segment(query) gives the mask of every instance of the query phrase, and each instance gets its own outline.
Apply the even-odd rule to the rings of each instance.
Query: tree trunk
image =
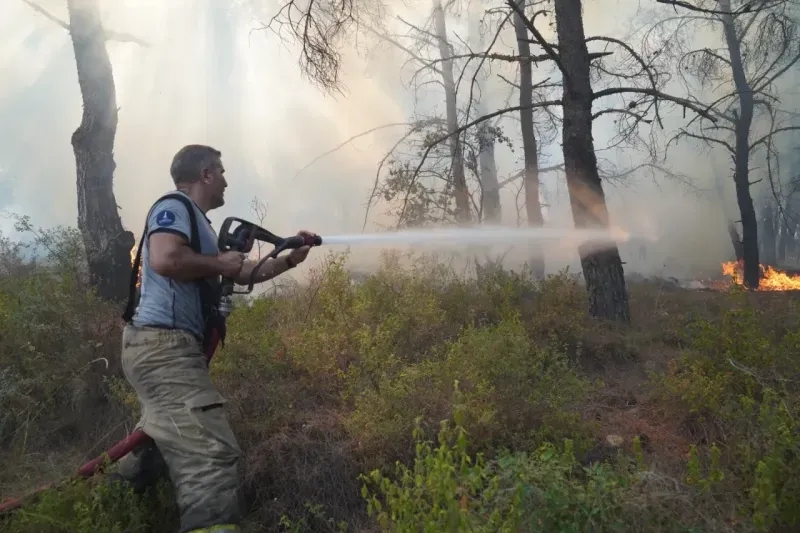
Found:
[[[519,53],[521,59],[519,63],[520,73],[520,83],[519,104],[524,108],[520,110],[521,132],[523,145],[525,202],[528,225],[534,227],[540,227],[544,224],[540,200],[539,181],[538,149],[533,120],[532,62],[524,59],[531,56],[528,31],[523,19],[515,11],[514,18],[514,24]],[[544,277],[545,269],[544,255],[541,246],[533,244],[531,265],[534,276]],[[518,0],[518,5],[524,12],[525,0]]]
[[[721,16],[726,44],[728,48],[732,71],[732,76],[738,95],[740,107],[735,129],[735,169],[734,180],[742,227],[743,264],[743,281],[745,286],[752,289],[758,288],[760,280],[758,234],[757,218],[750,190],[749,175],[749,137],[754,111],[753,95],[743,67],[740,43],[736,33],[736,29],[733,17],[729,14]],[[719,0],[719,10],[726,12],[731,12],[730,0]]]
[[[781,228],[778,245],[778,249],[777,253],[779,261],[784,262],[789,258],[793,258],[795,251],[795,240],[794,236],[797,229],[794,212],[791,208],[791,197],[786,203],[785,216],[779,216],[779,223]]]
[[[446,119],[448,132],[451,133],[458,129],[458,121],[455,80],[454,82],[452,54],[448,39],[444,12],[440,0],[434,0],[434,15],[439,52],[442,60],[441,68],[446,100]],[[471,221],[470,198],[466,182],[460,134],[449,136],[449,141],[456,208],[456,218],[459,223]]]
[[[790,221],[789,230],[787,231],[786,248],[786,253],[787,257],[791,259],[791,261],[796,262],[798,261],[798,241],[795,236],[799,225],[795,222]]]
[[[736,259],[736,261],[743,261],[744,257],[743,245],[737,229],[734,223],[729,221],[727,225],[728,232],[730,237]]]
[[[777,250],[776,246],[777,236],[777,210],[775,209],[772,201],[767,200],[764,207],[762,233],[760,237],[763,247],[764,264],[775,266],[777,262]]]
[[[106,36],[97,9],[96,0],[68,0],[69,23],[83,103],[83,114],[81,123],[71,138],[76,164],[78,212],[78,223],[84,243],[91,282],[102,298],[114,301],[124,301],[128,294],[128,283],[131,267],[130,252],[135,243],[134,235],[123,228],[113,190],[113,175],[115,168],[113,152],[117,123],[117,107],[112,69],[105,45]]]
[[[715,189],[720,205],[720,209],[723,216],[725,217],[727,230],[731,241],[735,256],[736,261],[743,261],[743,248],[739,233],[734,222],[729,216],[725,207],[724,184],[718,172],[714,172],[714,181]]]
[[[484,121],[478,128],[479,160],[479,173],[482,190],[482,205],[483,219],[488,222],[494,224],[500,223],[502,214],[500,199],[500,192],[496,166],[494,137],[489,128],[488,121]],[[487,112],[481,100],[476,105],[476,111],[480,117]]]
[[[601,181],[599,177],[592,135],[592,91],[590,79],[589,58],[582,20],[582,0],[555,0],[556,21],[560,58],[565,70],[563,98],[563,120],[562,139],[567,183],[574,222],[577,228],[609,228],[609,217]],[[617,246],[598,252],[579,247],[583,272],[589,296],[589,307],[591,315],[597,318],[610,319],[626,323],[630,322],[629,302],[622,264]]]
[[[481,220],[493,224],[500,224],[502,216],[502,211],[500,199],[500,187],[497,172],[495,153],[495,138],[490,121],[483,121],[477,127],[478,156],[477,173],[481,188]],[[480,117],[487,114],[487,102],[488,94],[483,90],[488,77],[485,70],[478,72],[477,69],[474,73],[474,87],[473,91],[475,101],[474,106],[475,115]],[[470,4],[468,13],[469,21],[469,43],[472,48],[478,50],[483,50],[485,45],[480,29],[480,20],[481,16],[479,4]],[[481,62],[475,62],[476,68],[481,68]]]

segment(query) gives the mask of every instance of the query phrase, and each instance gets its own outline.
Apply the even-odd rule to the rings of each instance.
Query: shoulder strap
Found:
[[[138,299],[137,290],[137,285],[141,264],[142,248],[148,232],[148,221],[153,207],[163,200],[170,199],[176,199],[183,203],[187,210],[190,220],[191,233],[190,242],[190,247],[197,253],[201,253],[201,249],[200,238],[196,218],[196,214],[192,203],[185,195],[178,193],[170,193],[163,196],[156,201],[148,212],[143,233],[138,244],[136,257],[133,264],[129,284],[129,297],[124,311],[122,317],[125,322],[130,322],[135,312]]]

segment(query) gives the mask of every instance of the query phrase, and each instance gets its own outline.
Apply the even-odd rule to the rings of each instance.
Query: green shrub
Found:
[[[175,511],[168,482],[165,478],[155,487],[142,496],[137,496],[119,484],[96,484],[81,480],[67,483],[57,489],[51,489],[42,493],[36,501],[21,508],[0,524],[0,530],[4,533],[94,533],[100,532],[117,533],[170,533],[176,530]]]
[[[31,244],[45,251],[46,255],[34,261],[24,259],[25,246],[0,246],[0,265],[5,265],[4,274],[0,276],[0,379],[0,445],[8,449],[16,445],[16,452],[23,453],[38,440],[40,423],[63,428],[77,428],[85,435],[96,430],[90,423],[104,420],[95,409],[110,399],[108,377],[115,375],[120,331],[117,307],[99,300],[87,284],[80,236],[76,230],[60,228],[48,231],[34,230],[24,218],[20,228],[34,232],[35,238]]]
[[[775,528],[793,528],[800,525],[800,481],[800,427],[796,415],[800,406],[800,385],[788,376],[800,375],[800,361],[797,357],[800,335],[795,331],[784,332],[773,326],[769,328],[762,313],[750,306],[725,311],[718,323],[698,318],[687,331],[688,350],[681,358],[673,362],[667,375],[659,379],[665,394],[686,406],[698,431],[702,431],[708,436],[702,450],[694,447],[688,465],[688,480],[706,489],[712,499],[724,498],[724,494],[737,493],[737,514],[752,521],[757,531],[771,531]]]
[[[349,272],[349,255],[331,255],[310,273],[308,286],[294,285],[239,304],[229,321],[229,337],[211,365],[212,378],[229,401],[227,410],[244,452],[243,492],[254,531],[373,531],[376,519],[387,530],[564,531],[794,531],[800,523],[798,449],[800,314],[788,296],[740,293],[736,295],[643,291],[636,298],[643,312],[629,329],[602,324],[587,317],[585,292],[578,278],[566,271],[540,280],[495,266],[480,266],[474,280],[433,256],[387,254],[376,272],[355,283]],[[0,237],[0,459],[3,496],[71,474],[82,461],[118,439],[138,415],[138,401],[118,370],[120,310],[95,298],[87,283],[77,231],[36,232],[35,243],[47,252],[45,259],[26,260],[24,247]],[[82,481],[52,492],[0,525],[2,532],[158,530],[176,519],[165,479],[158,490],[140,497]],[[591,465],[576,461],[588,446],[610,434],[624,435],[624,447],[589,455],[605,460]],[[687,457],[663,455],[665,442],[686,442]],[[649,383],[643,380],[642,358],[651,369],[668,368]],[[756,311],[755,301],[775,310],[770,315]],[[647,319],[670,330],[656,334]],[[593,384],[607,378],[609,386],[600,391]],[[669,426],[665,412],[684,423]]]
[[[460,531],[493,532],[540,531],[578,532],[591,531],[694,531],[674,516],[669,516],[662,508],[638,508],[640,482],[635,469],[621,466],[598,465],[582,468],[577,464],[571,441],[566,440],[560,448],[551,443],[542,444],[534,453],[501,453],[495,460],[487,460],[482,454],[470,455],[465,403],[454,408],[454,427],[447,421],[442,422],[437,447],[425,439],[419,427],[415,427],[416,453],[412,468],[397,462],[395,476],[387,476],[377,469],[362,477],[362,495],[367,502],[370,514],[376,517],[383,531],[455,532]]]

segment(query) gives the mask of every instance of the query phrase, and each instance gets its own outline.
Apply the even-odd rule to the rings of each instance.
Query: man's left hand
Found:
[[[308,255],[311,248],[310,246],[303,246],[296,249],[291,250],[288,256],[294,264],[299,264],[305,261]],[[311,238],[316,237],[316,234],[305,230],[301,230],[296,235],[305,238]]]

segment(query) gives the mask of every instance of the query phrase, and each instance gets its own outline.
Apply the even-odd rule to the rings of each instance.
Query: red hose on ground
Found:
[[[139,447],[150,442],[150,438],[143,430],[136,430],[115,444],[109,449],[80,467],[77,472],[77,477],[88,478],[94,475],[102,465],[107,463],[112,464]],[[35,497],[43,491],[56,487],[61,484],[50,484],[42,486],[25,496],[16,498],[10,498],[0,502],[0,515],[8,513],[21,507],[25,501]],[[212,333],[206,354],[206,360],[210,364],[220,340],[218,331],[214,329]]]

